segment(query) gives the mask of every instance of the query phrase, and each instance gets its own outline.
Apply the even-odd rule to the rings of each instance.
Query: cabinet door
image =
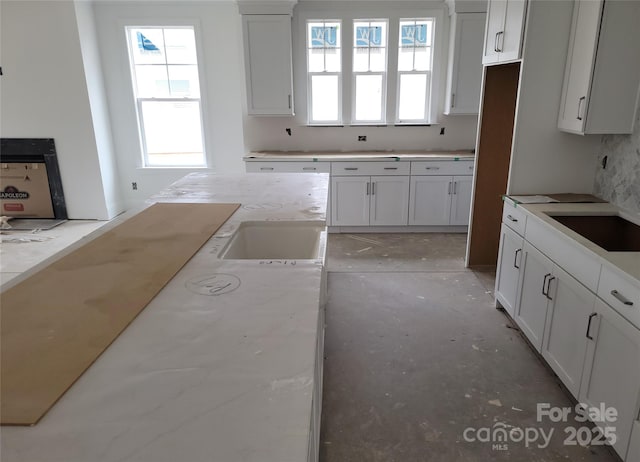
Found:
[[[520,279],[520,270],[522,263],[522,255],[524,239],[507,226],[503,224],[501,229],[501,233],[495,291],[496,297],[502,306],[509,314],[513,319],[515,316],[515,309]]]
[[[556,266],[548,289],[549,297],[553,300],[549,304],[543,344],[541,354],[576,399],[578,398],[587,344],[586,332],[589,316],[593,313],[596,296],[567,273]]]
[[[485,32],[484,49],[482,64],[493,64],[498,62],[499,58],[498,45],[499,34],[504,31],[505,19],[507,8],[507,0],[489,0],[487,10],[487,16]]]
[[[616,422],[593,422],[601,428],[615,427],[616,442],[612,446],[624,460],[629,444],[632,426],[638,415],[638,404],[640,385],[640,331],[633,326],[608,305],[597,298],[595,306],[596,316],[586,334],[589,338],[579,400],[591,407],[615,408],[618,413]],[[630,462],[634,459],[626,459]]]
[[[447,97],[448,103],[444,114],[478,114],[483,70],[482,61],[482,46],[486,17],[485,13],[460,13],[453,16],[452,38],[453,42],[453,54],[448,58],[451,60],[447,84],[448,88]]]
[[[573,19],[565,72],[564,83],[559,116],[558,127],[565,130],[580,133],[584,132],[586,110],[589,102],[589,92],[593,67],[595,58],[602,5],[602,1],[590,0],[577,0],[574,5]]]
[[[248,115],[293,115],[292,88],[292,74],[291,17],[287,15],[243,15],[243,27],[248,111]]]
[[[408,225],[409,180],[409,176],[373,176],[371,179],[371,186],[370,225]]]
[[[449,225],[451,205],[452,176],[411,176],[411,185],[409,207],[409,225]]]
[[[472,193],[472,176],[455,176],[453,178],[451,211],[450,218],[450,225],[457,225],[468,226],[469,222]]]
[[[366,176],[355,176],[351,177],[333,177],[331,180],[331,226],[354,226],[369,225],[369,219],[370,177]]]
[[[516,311],[515,321],[538,351],[541,351],[544,329],[546,320],[548,299],[546,295],[549,281],[553,271],[553,262],[525,241],[523,248],[522,277],[522,284]]]
[[[521,55],[521,48],[522,40],[525,24],[526,4],[526,0],[508,0],[506,5],[505,24],[503,31],[498,37],[499,61],[504,62],[520,59]]]

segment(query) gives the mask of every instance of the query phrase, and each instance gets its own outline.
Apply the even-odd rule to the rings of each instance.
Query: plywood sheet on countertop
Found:
[[[238,208],[240,204],[157,203],[69,254],[1,294],[0,317],[0,362],[2,382],[0,388],[0,415],[2,424],[27,425],[35,424],[133,320],[200,248]]]

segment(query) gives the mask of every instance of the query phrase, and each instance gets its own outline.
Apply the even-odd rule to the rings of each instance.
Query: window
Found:
[[[443,18],[443,9],[407,9],[396,12],[388,9],[373,9],[370,16],[362,16],[361,8],[346,8],[336,15],[337,11],[327,12],[333,19],[317,15],[315,8],[302,13],[301,32],[306,34],[305,56],[307,76],[307,121],[309,125],[323,125],[362,124],[381,125],[390,123],[410,125],[434,123],[436,115],[438,90],[441,78],[438,66],[443,54],[441,49],[442,31],[436,27]],[[343,39],[346,43],[342,49]]]
[[[143,157],[143,166],[148,167],[202,167],[206,166],[203,138],[199,75],[193,27],[126,27],[129,46],[131,69]]]
[[[342,67],[340,21],[310,21],[307,25],[307,61],[309,97],[309,122],[317,124],[341,124],[341,87],[342,80],[341,71]]]
[[[433,19],[401,19],[399,26],[398,76],[397,123],[424,123],[429,121],[431,86],[433,34]]]
[[[359,123],[384,122],[385,118],[387,55],[386,51],[387,37],[387,20],[374,20],[368,21],[354,20],[353,27],[353,78],[352,82],[353,94],[353,111],[352,122]]]

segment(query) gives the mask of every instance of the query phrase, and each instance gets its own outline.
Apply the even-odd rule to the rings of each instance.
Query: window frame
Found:
[[[352,30],[351,39],[355,41],[355,34],[354,30],[356,22],[383,22],[386,24],[385,39],[385,43],[382,47],[385,51],[385,62],[384,71],[354,71],[354,64],[353,53],[356,48],[355,43],[351,43],[352,56],[350,69],[351,69],[351,108],[350,125],[381,125],[386,124],[387,120],[388,79],[389,59],[389,40],[390,22],[389,18],[355,18],[351,20]],[[378,119],[358,119],[356,115],[357,111],[356,105],[357,89],[356,81],[358,76],[369,76],[379,75],[382,77],[381,112],[381,117]]]
[[[129,66],[127,76],[129,82],[132,86],[132,97],[135,111],[137,135],[140,149],[138,164],[139,168],[146,169],[209,169],[211,164],[208,154],[208,144],[207,131],[205,130],[206,110],[204,102],[206,98],[206,92],[202,83],[206,81],[203,75],[202,62],[203,62],[199,29],[199,25],[194,22],[174,22],[168,23],[164,21],[128,21],[122,24],[124,31],[128,62]],[[133,29],[191,29],[194,34],[194,40],[199,90],[199,97],[138,97],[137,82],[137,74],[133,54],[134,43],[132,43],[130,32]],[[203,164],[176,164],[158,165],[150,164],[145,133],[144,120],[142,113],[142,106],[143,102],[198,102],[200,125],[200,135],[203,153]],[[167,69],[171,64],[166,62],[162,65]]]
[[[344,38],[342,34],[343,26],[343,21],[339,19],[329,18],[315,19],[311,18],[303,21],[304,27],[304,55],[306,75],[307,124],[311,126],[334,126],[343,124],[343,84],[344,62]],[[308,54],[311,47],[309,43],[308,25],[313,22],[332,23],[338,22],[339,26],[336,34],[340,34],[339,49],[341,54],[340,71],[310,71]],[[322,120],[312,121],[312,78],[317,75],[320,76],[337,76],[338,80],[338,116],[337,120]]]
[[[424,71],[415,70],[407,71],[402,71],[397,66],[396,98],[395,125],[427,125],[431,124],[430,120],[432,112],[431,109],[433,99],[433,81],[436,41],[436,32],[438,27],[436,18],[432,16],[421,16],[423,17],[399,18],[398,25],[403,21],[415,21],[433,19],[431,43],[430,49],[431,49],[430,57],[431,61],[430,66],[430,70]],[[400,97],[401,79],[402,75],[426,75],[427,81],[427,88],[425,102],[425,117],[421,119],[400,119]],[[400,42],[400,32],[397,41]],[[400,45],[398,42],[398,49]]]
[[[294,15],[294,20],[297,24],[294,36],[295,51],[294,58],[295,75],[301,76],[307,74],[307,51],[306,27],[307,21],[332,21],[340,20],[342,24],[342,74],[341,101],[342,123],[319,124],[310,121],[310,114],[308,77],[295,77],[294,84],[297,101],[305,103],[308,107],[298,107],[297,116],[300,124],[312,127],[319,126],[427,126],[436,124],[443,113],[442,104],[444,100],[447,66],[448,26],[446,5],[438,6],[432,5],[424,7],[414,2],[399,1],[396,8],[383,7],[367,2],[346,4],[310,2],[297,5]],[[388,22],[386,97],[386,122],[363,123],[352,120],[354,108],[353,65],[352,55],[353,43],[345,43],[345,36],[350,40],[353,36],[353,20],[359,20],[363,18],[385,18]],[[434,18],[431,82],[431,99],[427,122],[408,121],[404,123],[398,123],[398,51],[399,21],[408,18]]]

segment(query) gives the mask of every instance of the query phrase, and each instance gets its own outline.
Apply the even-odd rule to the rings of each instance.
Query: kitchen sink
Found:
[[[219,256],[223,259],[248,259],[271,260],[295,260],[324,258],[324,248],[326,244],[326,229],[323,223],[299,221],[248,221],[240,224],[237,230]]]
[[[553,219],[602,248],[608,251],[615,252],[640,252],[640,226],[618,215],[548,215]]]

